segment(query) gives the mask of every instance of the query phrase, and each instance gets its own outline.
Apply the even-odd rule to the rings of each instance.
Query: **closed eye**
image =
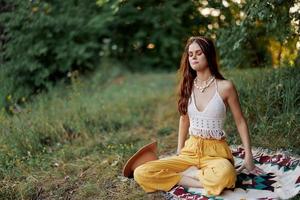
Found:
[[[202,51],[201,50],[197,50],[196,53],[196,54],[200,56],[202,53]],[[189,52],[189,55],[190,57],[193,56],[193,52]]]

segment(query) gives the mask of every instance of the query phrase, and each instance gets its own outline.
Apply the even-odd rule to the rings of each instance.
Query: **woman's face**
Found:
[[[188,53],[188,57],[190,65],[195,71],[200,71],[206,68],[208,65],[206,58],[200,47],[197,42],[194,41],[194,42],[189,45]]]

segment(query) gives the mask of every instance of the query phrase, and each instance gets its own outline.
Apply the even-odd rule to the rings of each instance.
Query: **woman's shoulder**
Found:
[[[216,79],[217,81],[218,87],[221,87],[222,89],[229,90],[235,87],[235,86],[232,80],[222,79]]]
[[[217,81],[219,93],[221,93],[223,97],[228,97],[233,91],[234,93],[236,89],[235,88],[234,82],[232,80],[228,80],[216,79]]]

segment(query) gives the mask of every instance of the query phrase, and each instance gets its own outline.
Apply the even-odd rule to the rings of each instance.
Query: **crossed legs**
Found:
[[[195,184],[195,180],[188,176],[183,175],[186,173],[180,173],[187,169],[191,166],[196,165],[197,159],[185,156],[180,155],[178,156],[174,156],[163,158],[158,160],[150,161],[139,166],[134,170],[134,178],[137,183],[147,192],[152,192],[158,190],[168,191],[174,186],[179,183],[186,184],[191,181]]]
[[[215,195],[219,195],[225,187],[230,188],[235,187],[236,175],[235,169],[232,165],[229,160],[219,157],[205,157],[201,158],[200,166],[199,170],[196,166],[196,163],[184,156],[174,156],[158,160],[150,161],[136,168],[134,172],[134,178],[137,183],[147,192],[153,192],[157,190],[169,191],[173,186],[177,184],[189,187],[197,187],[204,188],[210,194]]]

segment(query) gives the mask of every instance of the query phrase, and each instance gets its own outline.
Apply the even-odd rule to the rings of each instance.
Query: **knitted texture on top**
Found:
[[[214,82],[215,84],[215,93],[206,106],[203,111],[199,111],[196,106],[194,93],[193,89],[190,99],[189,97],[188,114],[190,121],[189,134],[199,136],[203,138],[208,138],[221,139],[226,137],[226,133],[223,129],[224,124],[226,116],[226,107],[218,91],[217,83],[215,78]]]

